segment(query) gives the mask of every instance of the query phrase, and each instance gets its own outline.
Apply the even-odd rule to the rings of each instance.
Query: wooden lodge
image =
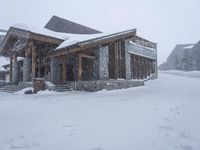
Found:
[[[135,86],[130,83],[136,80],[144,80],[150,78],[157,78],[157,44],[144,39],[136,35],[136,29],[134,29],[112,33],[101,33],[101,32],[61,18],[53,16],[44,28],[37,28],[26,25],[17,25],[10,27],[10,28],[0,46],[0,55],[10,57],[10,82],[17,84],[20,82],[30,82],[37,78],[42,78],[55,84],[56,85],[80,82],[87,84],[81,87],[90,87],[98,83],[102,82],[106,83],[111,82],[126,82],[131,85],[127,86],[128,87]],[[23,58],[21,64],[18,60],[18,57]],[[100,89],[107,88],[105,83]],[[91,83],[92,85],[87,85]],[[118,86],[119,84],[114,85]]]

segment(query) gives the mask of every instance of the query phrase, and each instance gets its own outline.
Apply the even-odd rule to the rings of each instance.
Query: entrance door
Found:
[[[75,69],[74,71],[74,65],[72,64],[67,64],[67,81],[74,81],[75,80],[74,73]]]
[[[82,75],[82,80],[89,81],[87,80],[92,80],[93,78],[93,60],[91,59],[86,58],[82,57],[82,72],[81,77]]]

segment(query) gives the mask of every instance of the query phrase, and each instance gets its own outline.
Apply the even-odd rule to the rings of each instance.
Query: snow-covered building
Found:
[[[131,79],[147,79],[149,76],[157,78],[157,44],[144,39],[136,35],[136,29],[115,32],[105,33],[55,16],[53,16],[44,28],[38,28],[28,25],[18,24],[11,26],[5,37],[5,39],[0,46],[0,55],[6,56],[10,56],[10,80],[14,83],[31,81],[36,78],[43,78],[55,84],[68,84],[76,86],[79,85],[78,89],[91,90],[97,90],[105,88],[110,89],[121,87],[121,88],[135,86],[135,82]],[[17,60],[18,56],[23,58],[23,63],[20,65]]]
[[[175,47],[170,54],[167,59],[167,61],[160,65],[159,68],[161,70],[178,70],[187,71],[200,70],[200,41],[195,44],[180,44],[175,46]]]

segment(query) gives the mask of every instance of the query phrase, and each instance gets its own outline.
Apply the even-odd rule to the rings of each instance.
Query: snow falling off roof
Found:
[[[2,66],[10,63],[9,58],[3,57],[0,56],[0,71],[5,71],[5,70]]]

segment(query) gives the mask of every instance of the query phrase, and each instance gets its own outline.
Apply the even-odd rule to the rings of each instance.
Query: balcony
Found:
[[[137,55],[148,58],[153,59],[157,59],[157,50],[152,48],[142,46],[135,43],[131,41],[127,41],[126,45],[126,49],[127,49],[129,53]]]

